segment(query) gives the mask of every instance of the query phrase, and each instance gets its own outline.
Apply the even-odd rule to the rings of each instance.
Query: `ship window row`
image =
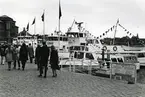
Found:
[[[87,43],[91,44],[95,43],[98,44],[100,42],[98,40],[90,39],[86,41],[88,42]]]
[[[91,60],[95,58],[93,57],[92,53],[86,53],[86,54],[83,52],[75,52],[74,57],[75,58],[79,59],[83,59],[84,57],[84,53],[85,55],[86,60],[87,59],[91,59]]]
[[[18,37],[18,39],[35,39],[32,37]]]
[[[70,33],[66,35],[69,37],[86,37],[86,34],[82,33]]]
[[[64,41],[68,41],[68,38],[64,37],[59,37],[61,38],[57,37],[47,37],[45,38],[49,41],[59,41],[57,40]]]
[[[82,46],[73,46],[69,48],[71,49],[69,50],[79,50],[84,51],[85,48],[85,51],[88,51],[88,47]]]

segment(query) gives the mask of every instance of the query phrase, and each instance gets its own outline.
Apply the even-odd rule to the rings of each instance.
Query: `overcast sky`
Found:
[[[119,19],[119,23],[125,27],[132,35],[136,35],[138,33],[140,38],[145,38],[145,0],[61,0],[61,8],[62,12],[61,23],[61,28],[60,28],[62,32],[66,32],[67,30],[71,25],[74,19],[79,22],[84,22],[84,27],[93,35],[97,37],[101,35],[106,31],[116,24],[118,17]],[[31,25],[34,18],[35,16],[36,18],[36,26],[37,34],[42,34],[43,32],[43,24],[41,20],[41,17],[43,13],[44,8],[45,10],[45,33],[49,34],[54,32],[55,29],[58,28],[58,10],[59,0],[0,0],[0,15],[7,15],[11,17],[16,21],[16,25],[19,26],[19,32],[22,31],[23,27],[27,27],[28,21],[30,24],[30,29],[29,33],[34,34],[34,27],[35,26]],[[120,27],[119,26],[117,32],[116,37],[127,35],[126,31],[125,31]],[[103,37],[108,37],[112,36],[113,38],[114,31],[115,30],[108,32],[109,33]]]

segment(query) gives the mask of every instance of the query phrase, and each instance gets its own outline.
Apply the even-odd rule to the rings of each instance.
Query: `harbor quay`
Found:
[[[3,65],[0,65],[0,97],[145,97],[145,85],[143,84],[135,83],[137,84],[127,84],[127,82],[120,80],[116,80],[102,77],[94,76],[88,74],[76,73],[67,71],[69,70],[62,69],[58,71],[58,76],[54,78],[53,76],[52,78],[52,72],[49,66],[49,69],[48,67],[47,78],[43,78],[38,77],[39,72],[37,70],[37,66],[33,63],[31,63],[27,62],[26,67],[24,71],[15,69],[13,69],[10,71],[7,70],[7,64]]]

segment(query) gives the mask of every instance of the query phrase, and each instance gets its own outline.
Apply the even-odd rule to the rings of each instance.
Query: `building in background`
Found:
[[[15,21],[11,18],[6,15],[2,15],[1,17],[0,15],[0,42],[2,42],[6,41],[10,43],[11,41],[12,43],[12,39],[16,37],[17,37],[18,33],[18,26],[15,25],[16,21]]]

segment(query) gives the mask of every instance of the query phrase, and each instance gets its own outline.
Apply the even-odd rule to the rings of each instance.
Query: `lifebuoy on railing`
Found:
[[[107,48],[106,45],[105,47],[104,45],[103,48],[106,52]]]
[[[117,51],[117,47],[115,45],[113,48],[113,51]]]

